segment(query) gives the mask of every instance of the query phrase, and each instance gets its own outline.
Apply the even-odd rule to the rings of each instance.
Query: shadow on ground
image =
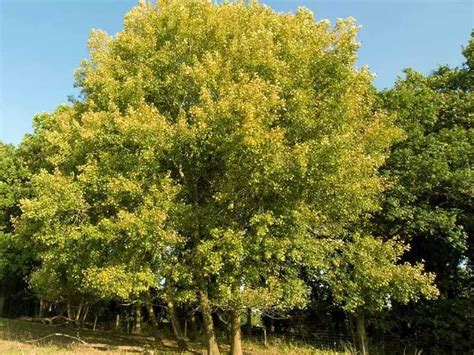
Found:
[[[45,347],[52,347],[66,350],[70,350],[75,347],[86,348],[107,351],[105,352],[115,351],[119,353],[147,353],[151,354],[172,353],[180,353],[174,340],[164,339],[164,346],[157,347],[153,339],[147,336],[122,334],[110,331],[83,329],[78,329],[68,325],[54,326],[23,320],[0,319],[0,341],[15,342],[28,346]],[[187,354],[202,354],[202,346],[197,343],[191,343],[190,346],[193,350]],[[22,349],[20,344],[19,349]]]

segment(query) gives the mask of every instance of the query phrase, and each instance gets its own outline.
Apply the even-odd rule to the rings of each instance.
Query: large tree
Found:
[[[390,117],[373,109],[372,75],[365,69],[353,69],[358,45],[355,39],[357,29],[351,20],[340,21],[332,29],[327,21],[315,22],[310,11],[300,10],[295,14],[281,15],[264,6],[240,3],[217,6],[205,1],[161,1],[157,6],[143,5],[133,10],[126,18],[124,30],[115,39],[97,31],[91,38],[91,59],[83,64],[76,77],[84,95],[83,107],[84,111],[127,113],[141,106],[153,107],[169,124],[170,146],[162,157],[155,158],[180,188],[177,199],[186,206],[178,219],[177,230],[184,239],[184,248],[179,250],[182,270],[192,275],[191,284],[198,292],[210,353],[217,353],[211,314],[212,306],[229,310],[232,324],[232,351],[240,353],[240,310],[250,306],[283,308],[304,304],[307,290],[297,275],[302,264],[317,263],[320,247],[319,238],[336,235],[347,226],[378,206],[378,196],[384,185],[375,172],[384,159],[386,149],[398,132],[392,128]]]
[[[311,12],[302,8],[294,14],[279,14],[255,2],[215,5],[208,1],[163,0],[154,5],[144,3],[127,14],[123,31],[113,38],[100,31],[94,31],[89,42],[91,59],[83,62],[77,73],[77,84],[83,95],[73,104],[43,118],[50,123],[44,137],[50,148],[47,160],[50,167],[33,178],[34,198],[22,201],[23,215],[17,226],[19,234],[31,235],[40,248],[41,265],[31,280],[39,289],[54,290],[58,280],[68,294],[73,289],[100,297],[130,298],[153,287],[168,297],[186,289],[193,291],[199,301],[209,354],[219,354],[211,312],[218,308],[228,312],[232,330],[231,353],[240,355],[240,312],[249,307],[281,309],[305,305],[308,289],[299,275],[302,269],[323,268],[337,238],[378,208],[385,181],[377,174],[392,141],[401,135],[390,116],[374,108],[375,94],[371,85],[372,75],[366,68],[354,69],[358,45],[353,20],[340,20],[332,28],[328,21],[315,22]]]

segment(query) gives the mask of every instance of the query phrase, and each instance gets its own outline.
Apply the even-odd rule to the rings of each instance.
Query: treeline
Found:
[[[219,354],[216,333],[227,332],[232,354],[241,354],[241,324],[264,326],[270,333],[327,331],[351,335],[361,353],[368,353],[368,341],[383,343],[385,336],[397,340],[401,354],[407,347],[433,353],[463,353],[472,349],[473,329],[472,279],[473,129],[474,39],[462,50],[467,62],[460,68],[441,67],[428,76],[408,69],[391,90],[377,92],[372,85],[372,74],[365,68],[355,69],[357,28],[351,19],[338,21],[333,27],[326,21],[315,22],[311,12],[302,8],[294,14],[280,14],[254,2],[214,5],[207,1],[168,1],[139,5],[126,15],[123,31],[113,37],[93,30],[89,44],[91,58],[82,62],[75,76],[81,95],[52,113],[34,117],[34,130],[18,146],[0,145],[0,315],[66,320],[79,326],[120,328],[140,333],[144,318],[159,344],[165,319],[182,350],[189,338],[202,338],[210,354]]]

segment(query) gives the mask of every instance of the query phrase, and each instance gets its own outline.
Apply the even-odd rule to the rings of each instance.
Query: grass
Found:
[[[164,339],[165,347],[156,348],[152,337],[140,335],[131,335],[114,332],[96,331],[85,329],[77,329],[67,326],[51,326],[23,320],[0,319],[0,354],[10,355],[17,354],[66,354],[70,355],[79,354],[97,354],[108,355],[145,353],[150,354],[166,354],[178,352],[175,342],[170,339]],[[244,354],[270,355],[277,354],[299,354],[306,355],[313,354],[317,355],[342,354],[336,352],[317,349],[308,345],[274,340],[266,347],[261,343],[253,341],[243,341]],[[187,354],[205,354],[204,347],[199,343],[189,343],[192,351]],[[222,346],[221,350],[224,354],[229,351],[229,346]]]

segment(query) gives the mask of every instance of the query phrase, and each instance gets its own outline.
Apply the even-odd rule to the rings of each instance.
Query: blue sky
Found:
[[[0,141],[17,144],[26,132],[31,132],[31,124],[34,114],[53,110],[58,104],[67,102],[67,96],[78,92],[73,88],[73,73],[81,60],[87,57],[87,38],[91,28],[100,28],[111,34],[121,30],[123,14],[136,4],[137,0],[0,0]],[[353,16],[362,27],[359,36],[362,46],[359,52],[358,65],[367,65],[378,75],[374,83],[379,88],[391,87],[403,68],[410,67],[427,73],[441,64],[456,66],[462,64],[461,46],[467,43],[474,21],[474,3],[470,0],[261,0],[278,11],[293,11],[299,6],[306,6],[314,12],[317,19],[327,18],[333,22],[338,18]]]

